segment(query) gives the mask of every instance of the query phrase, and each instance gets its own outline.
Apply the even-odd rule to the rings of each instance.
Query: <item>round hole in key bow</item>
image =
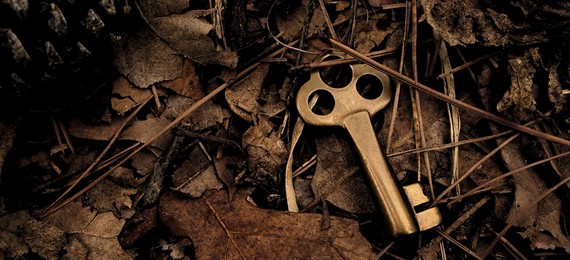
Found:
[[[347,86],[351,82],[353,74],[350,65],[346,64],[339,64],[341,65],[336,65],[324,67],[319,68],[319,74],[323,82],[331,87],[336,88],[342,88]],[[324,62],[341,59],[337,56],[328,56],[321,61]]]
[[[356,84],[356,88],[359,94],[363,97],[367,99],[375,99],[381,96],[383,89],[383,85],[380,79],[373,75],[367,74],[358,78]]]
[[[311,109],[312,112],[318,115],[326,115],[330,113],[331,113],[334,108],[335,104],[335,101],[333,95],[329,92],[325,90],[321,89],[317,90],[310,95],[308,100],[306,101],[308,102],[314,98],[318,98],[315,104]]]

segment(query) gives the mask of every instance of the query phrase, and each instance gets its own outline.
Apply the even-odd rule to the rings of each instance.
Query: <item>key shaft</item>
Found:
[[[371,123],[369,114],[365,111],[361,111],[348,116],[344,120],[344,126],[348,131],[355,145],[362,162],[363,167],[379,210],[383,214],[388,228],[391,235],[396,236],[406,235],[418,232],[418,225],[410,204],[406,199],[401,187],[398,183],[394,173],[381,149]]]

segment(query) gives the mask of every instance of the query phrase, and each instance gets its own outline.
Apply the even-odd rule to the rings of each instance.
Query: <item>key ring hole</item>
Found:
[[[342,88],[347,86],[351,82],[353,74],[352,69],[349,64],[342,64],[338,65],[323,67],[319,68],[319,75],[324,83],[334,88]],[[328,61],[337,60],[341,58],[337,56],[329,56],[322,60],[323,62]]]
[[[316,103],[315,104],[311,109],[312,112],[318,115],[327,115],[331,113],[334,108],[335,104],[335,101],[333,95],[329,92],[325,90],[321,89],[319,89],[310,94],[308,99],[307,101],[309,104],[309,101],[316,97],[317,99]]]
[[[383,85],[381,80],[377,77],[373,75],[367,74],[358,78],[356,82],[356,87],[357,91],[363,98],[371,100],[375,99],[381,96],[383,92]]]

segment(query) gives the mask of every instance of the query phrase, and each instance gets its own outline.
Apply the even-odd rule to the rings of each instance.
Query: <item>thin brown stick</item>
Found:
[[[501,240],[500,240],[508,251],[510,251],[513,256],[517,259],[527,260],[528,258],[523,255],[516,247],[505,238],[501,236]],[[494,230],[490,230],[493,234],[497,235],[497,234]]]
[[[570,151],[564,153],[553,156],[536,162],[532,163],[520,168],[511,171],[496,177],[483,183],[479,185],[473,189],[460,196],[457,196],[454,200],[450,202],[451,205],[463,199],[476,193],[480,190],[488,186],[493,183],[517,173],[533,167],[553,160],[567,156],[570,156]]]
[[[61,201],[66,195],[70,193],[72,189],[76,187],[81,180],[98,164],[110,149],[115,142],[118,138],[123,129],[130,121],[142,108],[151,98],[149,98],[139,105],[136,110],[133,111],[125,120],[117,130],[105,148],[101,153],[89,167],[76,179],[70,187],[51,204],[47,209],[51,208],[57,203]]]
[[[570,175],[551,188],[546,191],[530,203],[519,212],[496,237],[486,250],[483,255],[484,258],[489,254],[496,244],[515,223],[531,208],[535,206],[539,202],[552,193],[557,189],[565,184],[570,181]]]
[[[317,68],[331,66],[346,64],[358,62],[359,60],[355,58],[343,58],[345,59],[340,59],[328,60],[321,62],[315,62],[304,64],[302,64],[292,67],[291,70],[295,70],[309,68]],[[369,57],[372,58],[376,58],[386,56],[392,54],[396,52],[397,48],[390,48],[392,49],[388,49],[372,52],[365,55]]]
[[[435,205],[444,197],[456,187],[460,184],[471,175],[472,172],[476,169],[484,162],[491,157],[509,143],[520,135],[520,133],[517,133],[507,139],[500,144],[493,150],[488,154],[486,155],[473,165],[470,168],[467,172],[466,172],[458,179],[445,189],[442,193],[438,195],[432,203],[432,206]]]
[[[333,25],[330,19],[330,17],[327,10],[326,11],[326,6],[324,2],[324,0],[319,0],[319,4],[327,25],[327,27],[331,35],[331,38],[336,39],[338,39],[338,37],[336,33]]]
[[[452,74],[461,70],[469,67],[477,63],[490,58],[495,55],[499,53],[499,51],[495,51],[497,52],[490,53],[485,55],[481,57],[471,61],[463,64],[455,68],[454,68],[447,72],[438,75],[438,78],[442,78]]]
[[[393,241],[391,242],[378,253],[374,259],[374,260],[378,260],[381,259],[382,256],[387,253],[390,248],[395,244],[395,241]]]
[[[69,148],[73,155],[74,153],[75,155],[75,150],[70,138],[67,131],[65,126],[64,126],[63,122],[59,121],[59,125],[61,129],[61,131],[66,142]]]
[[[427,86],[417,82],[412,79],[397,72],[388,67],[377,62],[333,39],[329,39],[333,44],[343,51],[372,67],[387,74],[392,77],[419,90],[436,98],[461,108],[468,110],[494,122],[524,133],[568,146],[570,146],[570,140],[566,140],[559,137],[547,134],[516,123],[503,118],[481,109],[468,104],[456,99],[453,99]]]
[[[42,216],[46,216],[53,213],[69,203],[100,182],[113,172],[116,169],[126,162],[137,153],[146,147],[173,127],[183,120],[191,113],[208,101],[231,85],[257,68],[262,63],[257,62],[236,75],[236,78],[231,81],[225,83],[220,86],[201,99],[196,102],[166,126],[150,138],[147,143],[145,143],[140,146],[130,154],[98,178],[84,188],[83,189],[57,205],[52,204],[50,207],[40,214]],[[275,57],[289,48],[285,47],[269,55],[270,58]],[[291,45],[296,43],[295,40]]]
[[[438,229],[435,229],[436,232],[443,237],[452,243],[465,252],[473,257],[477,259],[483,259],[470,249],[465,246],[455,239],[448,234]]]
[[[412,149],[404,151],[392,153],[387,155],[387,157],[393,157],[405,155],[414,153],[440,150],[457,147],[463,145],[481,142],[489,140],[498,138],[513,133],[512,129],[507,131],[496,134],[488,136],[482,137],[456,142],[429,147],[416,149]]]
[[[63,154],[65,154],[65,148],[62,141],[61,136],[59,129],[59,127],[55,119],[52,118],[52,126],[53,126],[57,141],[58,141],[58,144]]]
[[[162,107],[161,104],[158,93],[156,88],[156,84],[152,84],[151,87],[151,91],[154,97],[155,102],[157,110],[158,109],[160,109]]]

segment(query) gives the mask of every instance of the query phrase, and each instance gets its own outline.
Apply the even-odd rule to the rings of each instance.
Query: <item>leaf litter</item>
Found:
[[[405,74],[418,73],[418,82],[425,82],[439,91],[443,83],[432,75],[454,75],[455,98],[478,107],[481,102],[488,109],[520,123],[545,118],[536,129],[566,138],[569,120],[566,104],[569,62],[564,47],[568,37],[558,33],[547,33],[532,26],[534,22],[553,28],[550,32],[563,31],[568,9],[565,3],[536,6],[525,0],[503,3],[420,0],[407,5],[401,1],[277,1],[274,5],[261,0],[220,10],[221,1],[212,7],[185,1],[136,1],[135,8],[144,22],[121,34],[115,48],[115,65],[120,73],[99,116],[63,117],[78,154],[65,155],[59,150],[22,153],[20,146],[42,149],[31,140],[39,139],[55,148],[53,129],[35,135],[35,139],[25,134],[14,144],[16,126],[8,125],[0,130],[7,133],[0,142],[1,188],[18,181],[18,187],[35,187],[31,195],[40,199],[32,205],[14,203],[15,192],[6,188],[0,200],[0,257],[25,257],[32,253],[45,258],[120,258],[147,257],[198,258],[223,256],[234,258],[333,258],[414,257],[418,254],[427,259],[447,256],[484,258],[490,253],[492,257],[540,257],[542,253],[563,255],[570,251],[566,227],[560,223],[567,215],[563,189],[534,204],[536,198],[550,192],[549,187],[567,177],[566,157],[539,168],[522,171],[473,195],[461,196],[506,172],[567,151],[563,145],[542,141],[540,147],[532,136],[517,137],[497,153],[482,161],[502,140],[478,142],[449,149],[443,144],[466,141],[504,131],[469,111],[452,112],[453,121],[461,120],[461,128],[450,126],[447,104],[424,95],[417,96],[403,83],[395,106],[389,106],[373,120],[378,129],[378,142],[390,145],[388,155],[399,180],[404,183],[421,182],[425,193],[435,198],[445,217],[441,231],[428,231],[414,244],[384,236],[382,228],[367,228],[370,223],[381,226],[352,148],[340,129],[299,128],[293,102],[296,90],[304,82],[318,52],[333,48],[325,37],[334,37],[352,45],[361,53],[397,48],[400,55],[376,59]],[[187,132],[178,152],[171,156],[158,205],[141,205],[160,158],[167,156],[178,130],[168,130],[157,140],[155,134],[170,126],[173,119],[182,122],[177,126]],[[73,192],[82,195],[48,216],[37,218],[36,208],[50,205],[53,196],[96,160],[101,144],[112,143],[108,154]],[[240,15],[268,31],[246,40],[249,32],[223,23],[224,18],[235,22]],[[269,51],[274,40],[287,43],[300,38],[294,49],[254,64]],[[416,135],[413,107],[419,103],[425,142]],[[115,167],[107,179],[89,189],[79,190],[110,166]],[[206,94],[219,85],[232,86],[214,100]],[[235,76],[253,62],[255,68],[246,78],[234,83]],[[411,23],[406,8],[420,8],[417,22]],[[128,123],[125,117],[142,103],[146,105]],[[410,45],[408,37],[418,37],[421,45]],[[198,108],[186,118],[179,117],[198,104]],[[498,231],[506,224],[514,224],[517,229]],[[35,173],[13,176],[20,168]],[[449,45],[447,55],[440,56],[441,47]],[[137,147],[147,147],[134,154],[125,155]],[[445,64],[445,71],[438,72],[437,63]],[[488,249],[498,240],[503,246]],[[453,187],[461,187],[446,194],[441,193]],[[118,129],[127,124],[115,141]],[[499,53],[488,46],[501,46]],[[429,149],[425,157],[418,152]],[[55,167],[64,174],[57,177]]]

